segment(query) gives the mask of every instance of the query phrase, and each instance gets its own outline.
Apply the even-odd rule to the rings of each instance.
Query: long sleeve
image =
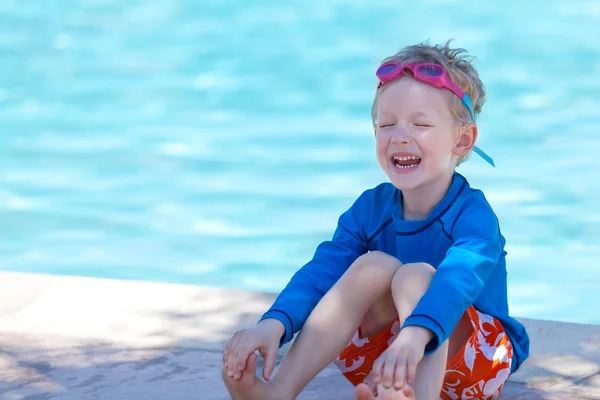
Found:
[[[429,288],[403,326],[422,326],[434,332],[434,339],[427,345],[425,354],[429,354],[435,351],[451,334],[463,314],[479,295],[490,273],[496,266],[503,252],[503,239],[500,233],[497,219],[486,201],[476,201],[469,205],[457,219],[452,230],[453,243],[434,275]]]
[[[278,297],[270,309],[260,319],[274,318],[282,322],[285,327],[285,332],[280,345],[284,344],[291,340],[294,334],[300,330],[312,311],[321,299],[338,280],[356,259],[367,252],[367,225],[371,210],[372,197],[369,191],[365,191],[356,201],[349,210],[340,216],[337,228],[331,240],[321,243],[317,248],[313,258],[296,273]]]

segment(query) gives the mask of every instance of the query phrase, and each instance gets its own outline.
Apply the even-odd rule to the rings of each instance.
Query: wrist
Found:
[[[430,341],[434,339],[435,335],[432,331],[426,328],[418,326],[409,326],[402,329],[402,330],[406,330],[410,332],[416,339],[420,343],[425,347]]]
[[[286,332],[285,326],[284,326],[282,322],[274,318],[267,318],[258,322],[257,327],[264,328],[272,332],[277,333],[279,338],[283,337],[283,336]]]

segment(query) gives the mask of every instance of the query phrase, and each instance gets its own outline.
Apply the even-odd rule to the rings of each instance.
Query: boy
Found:
[[[333,360],[356,389],[356,398],[415,399],[496,399],[507,377],[528,357],[529,339],[524,327],[508,314],[505,244],[496,216],[481,191],[473,189],[455,169],[473,150],[494,164],[475,144],[478,134],[475,117],[481,110],[485,95],[483,85],[463,49],[451,49],[448,42],[444,46],[423,44],[407,47],[383,61],[377,72],[379,83],[372,109],[377,160],[391,181],[364,192],[340,218],[333,239],[318,246],[313,259],[297,272],[256,327],[236,333],[225,348],[223,379],[233,399],[294,399],[316,374]],[[298,330],[299,334],[271,380],[277,347],[290,340]],[[255,376],[256,349],[265,359],[264,382]]]

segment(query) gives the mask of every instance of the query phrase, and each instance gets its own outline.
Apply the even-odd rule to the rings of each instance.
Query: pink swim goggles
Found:
[[[404,75],[405,70],[409,70],[413,73],[413,78],[421,82],[428,84],[437,88],[444,88],[453,92],[456,96],[460,98],[462,103],[468,110],[471,116],[472,121],[475,122],[474,113],[470,97],[451,81],[442,65],[431,63],[407,64],[403,64],[396,62],[388,62],[381,65],[376,72],[379,82],[378,88],[385,84],[395,80]],[[472,150],[493,166],[495,166],[493,159],[475,145]]]

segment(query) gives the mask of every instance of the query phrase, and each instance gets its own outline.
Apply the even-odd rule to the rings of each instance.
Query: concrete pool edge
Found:
[[[81,395],[93,390],[111,398],[131,398],[147,391],[162,399],[161,390],[167,390],[170,398],[191,398],[189,393],[203,393],[203,399],[228,398],[219,379],[218,365],[221,349],[231,333],[240,328],[250,326],[274,299],[275,295],[197,286],[65,276],[0,272],[2,287],[0,291],[0,363],[4,372],[0,374],[0,398],[6,395],[46,393],[57,399],[86,398]],[[525,319],[520,319],[527,327],[532,339],[532,356],[511,379],[502,398],[600,398],[600,326]],[[331,366],[318,376],[300,398],[351,398],[352,389]],[[110,365],[120,372],[112,377],[98,357],[117,357]],[[181,373],[166,374],[178,365]],[[148,358],[163,361],[148,364]],[[121,380],[122,376],[129,377],[127,385]],[[157,376],[144,376],[152,370]],[[142,369],[140,373],[139,365],[151,365]],[[190,379],[182,381],[184,375]]]

